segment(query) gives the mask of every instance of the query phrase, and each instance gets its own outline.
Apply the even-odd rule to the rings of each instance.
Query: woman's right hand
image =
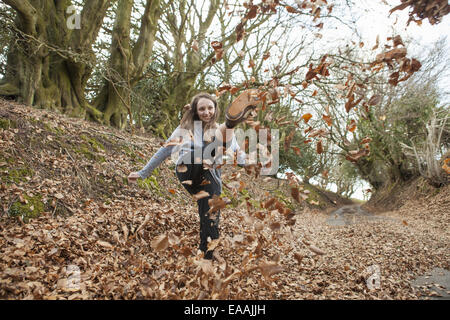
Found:
[[[141,177],[140,176],[137,172],[131,172],[128,177],[128,184],[136,183],[137,179]]]

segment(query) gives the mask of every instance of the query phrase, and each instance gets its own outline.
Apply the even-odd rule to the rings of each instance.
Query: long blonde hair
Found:
[[[184,129],[189,130],[193,133],[194,125],[194,121],[201,121],[198,115],[197,111],[197,107],[198,103],[201,98],[205,98],[210,100],[214,103],[215,110],[214,114],[210,121],[204,125],[203,130],[206,131],[209,129],[215,129],[218,127],[217,120],[219,116],[219,110],[217,102],[215,98],[211,95],[205,92],[201,92],[196,95],[192,98],[191,103],[186,107],[188,107],[183,116],[180,123],[180,127]]]

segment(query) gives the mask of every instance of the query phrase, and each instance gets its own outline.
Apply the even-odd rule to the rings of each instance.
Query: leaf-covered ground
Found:
[[[245,170],[231,167],[224,170],[225,193],[232,203],[221,211],[221,238],[209,244],[219,254],[213,263],[203,260],[197,250],[199,223],[196,205],[177,181],[170,163],[164,163],[151,179],[130,187],[125,180],[129,172],[140,169],[161,144],[153,137],[134,136],[95,124],[0,100],[0,211],[0,298],[5,299],[418,299],[418,293],[410,286],[410,280],[437,266],[449,270],[450,243],[449,224],[450,214],[449,187],[443,188],[433,196],[409,201],[400,209],[380,214],[392,219],[382,219],[342,226],[327,225],[328,214],[306,203],[316,201],[299,198],[301,205],[293,200],[285,184],[248,174]],[[380,282],[371,285],[374,266],[380,271]]]

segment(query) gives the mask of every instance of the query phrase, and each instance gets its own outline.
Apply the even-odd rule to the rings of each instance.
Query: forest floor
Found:
[[[174,174],[173,166],[167,160],[151,177],[136,185],[128,185],[126,178],[130,171],[140,170],[162,142],[152,136],[136,135],[47,111],[30,108],[0,99],[0,299],[418,299],[424,296],[431,297],[445,296],[450,288],[417,281],[419,276],[439,277],[432,272],[450,270],[450,199],[448,186],[406,200],[400,208],[388,211],[351,205],[338,197],[304,186],[308,198],[298,203],[292,199],[285,181],[255,175],[237,167],[224,168],[225,194],[232,202],[221,210],[221,238],[209,244],[218,254],[215,262],[204,261],[197,249],[199,221],[195,202],[180,185]]]

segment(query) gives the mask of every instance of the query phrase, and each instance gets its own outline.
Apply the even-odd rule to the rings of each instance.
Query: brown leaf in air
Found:
[[[258,266],[259,269],[264,277],[265,278],[269,280],[271,280],[271,276],[277,273],[284,271],[284,268],[276,263],[260,263]]]
[[[332,119],[329,115],[325,115],[325,113],[322,117],[325,122],[326,122],[328,126],[332,126]]]
[[[198,194],[193,195],[194,200],[198,201],[199,200],[210,196],[211,195],[207,192],[203,190],[197,193]]]
[[[300,195],[299,191],[297,187],[291,187],[291,196],[299,203],[301,202]]]
[[[308,121],[312,118],[312,114],[311,113],[308,113],[304,114],[301,118],[305,121],[303,122],[308,123]]]
[[[167,235],[166,234],[162,234],[158,236],[151,241],[151,247],[156,251],[163,251],[167,249],[169,245],[169,240]]]
[[[322,139],[321,141],[320,139],[317,143],[316,150],[318,154],[324,153],[323,152]]]
[[[310,245],[308,248],[313,252],[318,255],[323,255],[326,253],[317,247],[313,245]]]
[[[379,104],[381,101],[381,97],[382,99],[381,95],[374,95],[369,99],[368,103],[370,106],[374,106]]]

